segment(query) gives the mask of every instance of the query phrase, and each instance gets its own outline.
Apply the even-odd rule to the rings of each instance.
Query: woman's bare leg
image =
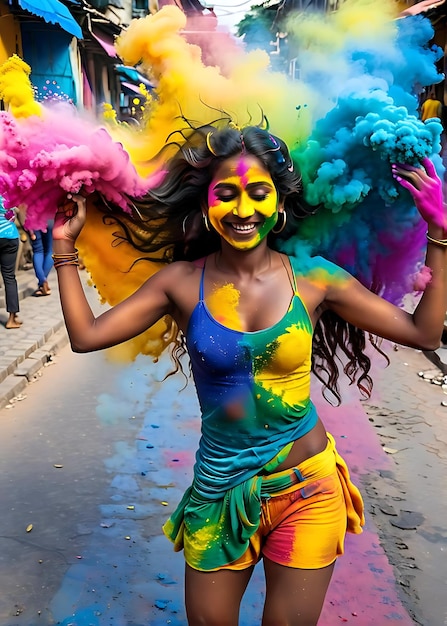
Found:
[[[253,571],[253,567],[241,571],[221,570],[214,572],[203,572],[195,570],[186,565],[185,580],[185,599],[188,622],[189,626],[237,626],[239,618],[240,603]]]
[[[283,566],[264,558],[264,567],[266,578],[266,599],[263,617],[262,626],[316,626],[323,606],[325,596],[333,573],[334,565],[319,569],[297,569]]]

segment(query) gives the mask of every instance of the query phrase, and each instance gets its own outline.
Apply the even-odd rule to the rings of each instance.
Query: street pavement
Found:
[[[406,626],[416,623],[425,626],[440,626],[441,621],[423,618],[410,593],[416,585],[400,574],[399,566],[390,543],[395,543],[402,554],[399,544],[406,542],[411,548],[405,552],[418,556],[418,546],[410,543],[415,537],[420,540],[423,534],[398,523],[396,533],[391,537],[389,528],[390,502],[403,502],[402,493],[391,493],[397,481],[385,486],[393,496],[377,490],[377,477],[387,477],[398,470],[399,459],[403,459],[405,431],[397,443],[390,438],[389,423],[402,415],[403,423],[413,425],[414,415],[418,420],[418,431],[408,433],[410,443],[420,437],[420,419],[432,419],[429,430],[433,439],[432,428],[447,409],[441,408],[444,395],[441,387],[430,384],[417,374],[420,370],[440,372],[420,351],[399,348],[391,353],[393,366],[380,377],[380,397],[362,408],[360,403],[352,401],[340,409],[322,408],[328,429],[333,433],[340,451],[346,459],[355,482],[361,485],[368,511],[368,522],[363,534],[355,537],[348,536],[346,556],[339,561],[320,622],[322,626],[332,626],[336,623],[347,622],[362,626],[383,626],[388,623]],[[33,270],[19,271],[21,329],[5,330],[4,292],[0,289],[0,409],[13,405],[26,395],[26,386],[40,377],[45,367],[68,342],[59,302],[55,272],[50,273],[51,296],[33,297],[36,286]],[[172,447],[172,428],[156,448],[160,457],[155,457],[155,465],[160,468],[166,463],[163,454]],[[155,602],[149,621],[151,626],[159,623],[184,623],[167,609],[162,622],[156,616],[160,609]],[[170,576],[177,575],[178,564],[172,566],[163,544],[159,556]],[[259,609],[261,582],[255,581],[249,600],[255,609]],[[167,589],[162,601],[173,607],[178,605],[178,589]],[[433,532],[429,538],[433,553],[444,550],[445,537],[438,529],[438,544],[434,543]],[[178,483],[178,472],[169,477],[169,463],[163,471],[163,483]],[[166,398],[157,401],[155,388],[150,403],[153,407],[166,405]],[[437,352],[442,361],[447,350],[442,348]],[[152,407],[149,425],[153,430],[154,412]],[[81,272],[84,285],[88,282],[87,272]],[[424,565],[428,562],[427,551],[424,546]],[[413,517],[414,529],[422,524]],[[447,442],[439,441],[445,454]],[[414,455],[409,455],[409,460],[414,466]],[[380,426],[381,441],[376,432]],[[179,493],[187,485],[179,485]],[[425,537],[429,533],[425,522]],[[370,484],[364,477],[370,476]],[[117,526],[120,519],[114,517]],[[356,574],[353,578],[353,563]],[[404,597],[405,590],[410,597]]]
[[[69,341],[63,320],[57,289],[57,279],[54,271],[50,273],[49,282],[53,294],[46,296],[36,297],[32,295],[37,288],[37,282],[33,270],[18,270],[17,276],[19,295],[20,317],[24,324],[18,329],[5,329],[6,318],[4,284],[0,284],[0,410],[13,400],[20,399],[30,381],[37,377],[45,365],[49,363],[54,355]]]

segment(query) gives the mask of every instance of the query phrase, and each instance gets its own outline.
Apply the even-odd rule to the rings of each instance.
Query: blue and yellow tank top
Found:
[[[207,498],[218,497],[226,490],[253,476],[287,446],[311,430],[317,422],[316,410],[310,399],[310,381],[312,338],[313,329],[311,319],[296,289],[296,259],[291,258],[293,292],[288,310],[280,321],[269,328],[253,332],[241,332],[222,325],[210,312],[204,300],[204,266],[200,284],[199,301],[191,316],[186,335],[187,346],[202,414],[202,436],[196,457],[195,474],[195,488]]]

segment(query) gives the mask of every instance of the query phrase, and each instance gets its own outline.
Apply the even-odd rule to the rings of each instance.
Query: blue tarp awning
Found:
[[[18,0],[20,6],[31,13],[40,17],[49,23],[57,24],[62,27],[65,31],[80,39],[83,38],[81,27],[71,14],[67,7],[58,0]]]
[[[126,81],[138,86],[141,82],[144,86],[150,90],[153,89],[153,86],[147,77],[143,75],[135,68],[130,66],[126,66],[121,64],[116,64],[115,67],[121,81]]]

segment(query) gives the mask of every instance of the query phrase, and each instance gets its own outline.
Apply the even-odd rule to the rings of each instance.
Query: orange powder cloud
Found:
[[[311,105],[315,96],[309,88],[298,82],[291,83],[285,75],[270,70],[268,53],[258,50],[247,54],[241,47],[238,55],[233,44],[230,61],[222,48],[221,57],[226,58],[225,71],[216,66],[208,66],[203,62],[201,48],[188,43],[182,33],[186,25],[186,16],[175,6],[166,6],[157,13],[142,19],[132,21],[127,31],[119,37],[116,43],[116,50],[126,64],[141,63],[140,67],[154,83],[154,91],[148,108],[144,127],[139,134],[134,133],[123,137],[123,142],[129,151],[136,166],[153,157],[163,146],[168,135],[174,131],[185,128],[186,124],[179,116],[204,124],[220,117],[219,111],[227,111],[239,125],[261,122],[261,110],[266,114],[274,132],[293,144],[309,135],[311,123],[310,106],[301,114],[299,126],[290,122],[297,117],[296,107],[304,102]],[[220,38],[218,46],[224,46]]]

